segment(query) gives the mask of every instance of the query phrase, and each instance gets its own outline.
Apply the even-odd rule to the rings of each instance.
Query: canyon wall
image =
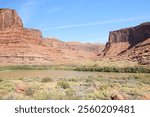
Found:
[[[122,53],[127,50],[133,47],[139,43],[144,41],[149,38],[150,38],[150,22],[145,22],[147,23],[144,23],[134,27],[126,28],[110,32],[108,41],[105,48],[104,53],[105,56],[115,56]]]
[[[54,64],[71,63],[84,60],[83,61],[91,59],[96,56],[96,52],[98,48],[98,46],[94,44],[84,44],[80,43],[77,45],[71,45],[68,43],[59,40],[54,38],[43,38],[40,30],[34,29],[24,28],[23,25],[21,18],[20,18],[15,10],[7,9],[0,9],[0,65],[26,65],[30,65],[34,64],[35,65]]]
[[[33,29],[29,29],[21,28],[23,29],[14,28],[12,29],[10,29],[0,30],[0,44],[16,43],[24,42],[39,43],[40,43],[41,39],[42,39],[42,35],[40,31],[38,30]]]
[[[107,43],[106,44],[105,48],[103,52],[103,56],[106,57],[116,60],[128,60],[137,62],[145,65],[150,64],[150,22],[146,22],[146,23],[141,24],[137,26],[123,29],[115,31],[110,32],[109,37],[109,39]]]
[[[42,38],[42,34],[39,30],[31,29],[24,28],[23,25],[22,21],[15,10],[5,9],[0,9],[0,37],[1,41],[0,39],[0,44],[17,43],[24,42],[22,43],[27,42],[40,43],[40,41]]]

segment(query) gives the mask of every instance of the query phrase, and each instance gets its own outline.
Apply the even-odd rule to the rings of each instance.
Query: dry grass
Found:
[[[49,78],[43,78],[43,81],[42,78],[16,78],[0,79],[0,99],[18,99],[16,100],[23,99],[31,99],[42,100],[61,99],[59,100],[65,99],[70,100],[77,99],[98,100],[100,99],[105,100],[112,99],[110,98],[114,90],[127,97],[127,99],[145,99],[144,97],[150,94],[150,74],[131,74],[105,73],[101,73],[101,75],[90,75],[86,77],[76,77],[61,79]],[[25,85],[25,87],[19,89],[19,91],[15,90],[18,88],[16,84],[20,84],[21,86]]]

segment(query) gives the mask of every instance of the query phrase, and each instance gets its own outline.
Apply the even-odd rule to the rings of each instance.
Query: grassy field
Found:
[[[25,99],[48,100],[53,100],[51,99],[58,100],[84,100],[82,99],[91,100],[110,100],[112,95],[116,93],[120,94],[127,99],[131,100],[140,99],[150,99],[150,74],[131,74],[109,73],[101,73],[100,75],[98,74],[89,75],[85,77],[73,77],[72,75],[72,78],[68,77],[64,78],[54,78],[50,76],[48,77],[31,77],[9,78],[0,78],[0,99],[5,100],[9,100],[18,99],[16,100]]]
[[[112,61],[105,60],[101,61],[88,61],[80,65],[76,68],[75,69],[75,70],[80,71],[90,71],[94,72],[92,71],[101,72],[110,72],[125,73],[150,73],[150,66],[146,66],[137,64],[136,62],[126,61]]]
[[[150,73],[150,66],[148,66],[138,65],[137,63],[128,61],[106,61],[102,60],[104,61],[88,61],[78,64],[67,64],[63,65],[65,64],[53,65],[26,65],[10,66],[2,66],[0,67],[0,71],[7,70],[67,70],[84,71],[101,72],[109,72],[126,73]]]

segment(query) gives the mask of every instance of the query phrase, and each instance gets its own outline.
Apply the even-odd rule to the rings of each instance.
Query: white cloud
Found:
[[[92,26],[97,25],[110,24],[114,23],[127,22],[135,21],[142,20],[146,20],[150,19],[150,18],[146,17],[136,17],[132,18],[128,18],[120,19],[108,20],[96,22],[87,23],[79,24],[68,25],[60,26],[53,27],[49,28],[45,28],[44,30],[56,30],[63,29],[72,28],[81,27]]]

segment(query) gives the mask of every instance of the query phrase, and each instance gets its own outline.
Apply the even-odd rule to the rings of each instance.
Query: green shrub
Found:
[[[23,94],[19,94],[14,92],[11,92],[1,98],[4,100],[26,100],[30,98],[26,98],[28,97],[21,95]]]
[[[42,91],[38,91],[34,93],[33,98],[37,100],[49,100],[50,98],[50,96],[48,92]]]
[[[67,80],[70,82],[78,82],[78,79],[76,78],[71,78]]]
[[[7,92],[9,92],[14,91],[15,87],[13,83],[10,81],[3,81],[1,82],[0,83],[0,89],[1,91],[4,90]]]
[[[69,88],[70,89],[67,89],[65,93],[66,93],[66,97],[65,95],[64,99],[71,100],[77,100],[82,99],[75,93],[77,92],[73,89]]]
[[[66,91],[66,95],[70,97],[75,95],[75,90],[74,90],[70,88],[67,90]]]
[[[105,72],[112,72],[127,73],[150,73],[150,67],[139,66],[127,67],[110,67],[112,66],[108,67],[110,66],[99,67],[95,66],[97,67],[93,66],[82,66],[78,67],[74,70],[81,71],[90,71]]]
[[[35,91],[36,90],[31,87],[29,87],[25,89],[25,95],[29,96],[33,96],[33,95]]]
[[[52,78],[46,77],[44,78],[43,79],[42,77],[41,82],[45,83],[48,82],[52,82],[54,80]]]
[[[0,83],[1,82],[4,80],[0,79]]]
[[[98,99],[102,100],[106,100],[110,99],[110,98],[109,94],[107,90],[100,90],[102,91],[97,91],[93,93],[88,94],[87,99],[96,100],[100,100]]]
[[[70,88],[70,86],[68,82],[66,81],[59,81],[58,80],[57,85],[64,89]]]
[[[93,79],[91,78],[87,78],[86,81],[86,83],[92,83],[93,81]]]

